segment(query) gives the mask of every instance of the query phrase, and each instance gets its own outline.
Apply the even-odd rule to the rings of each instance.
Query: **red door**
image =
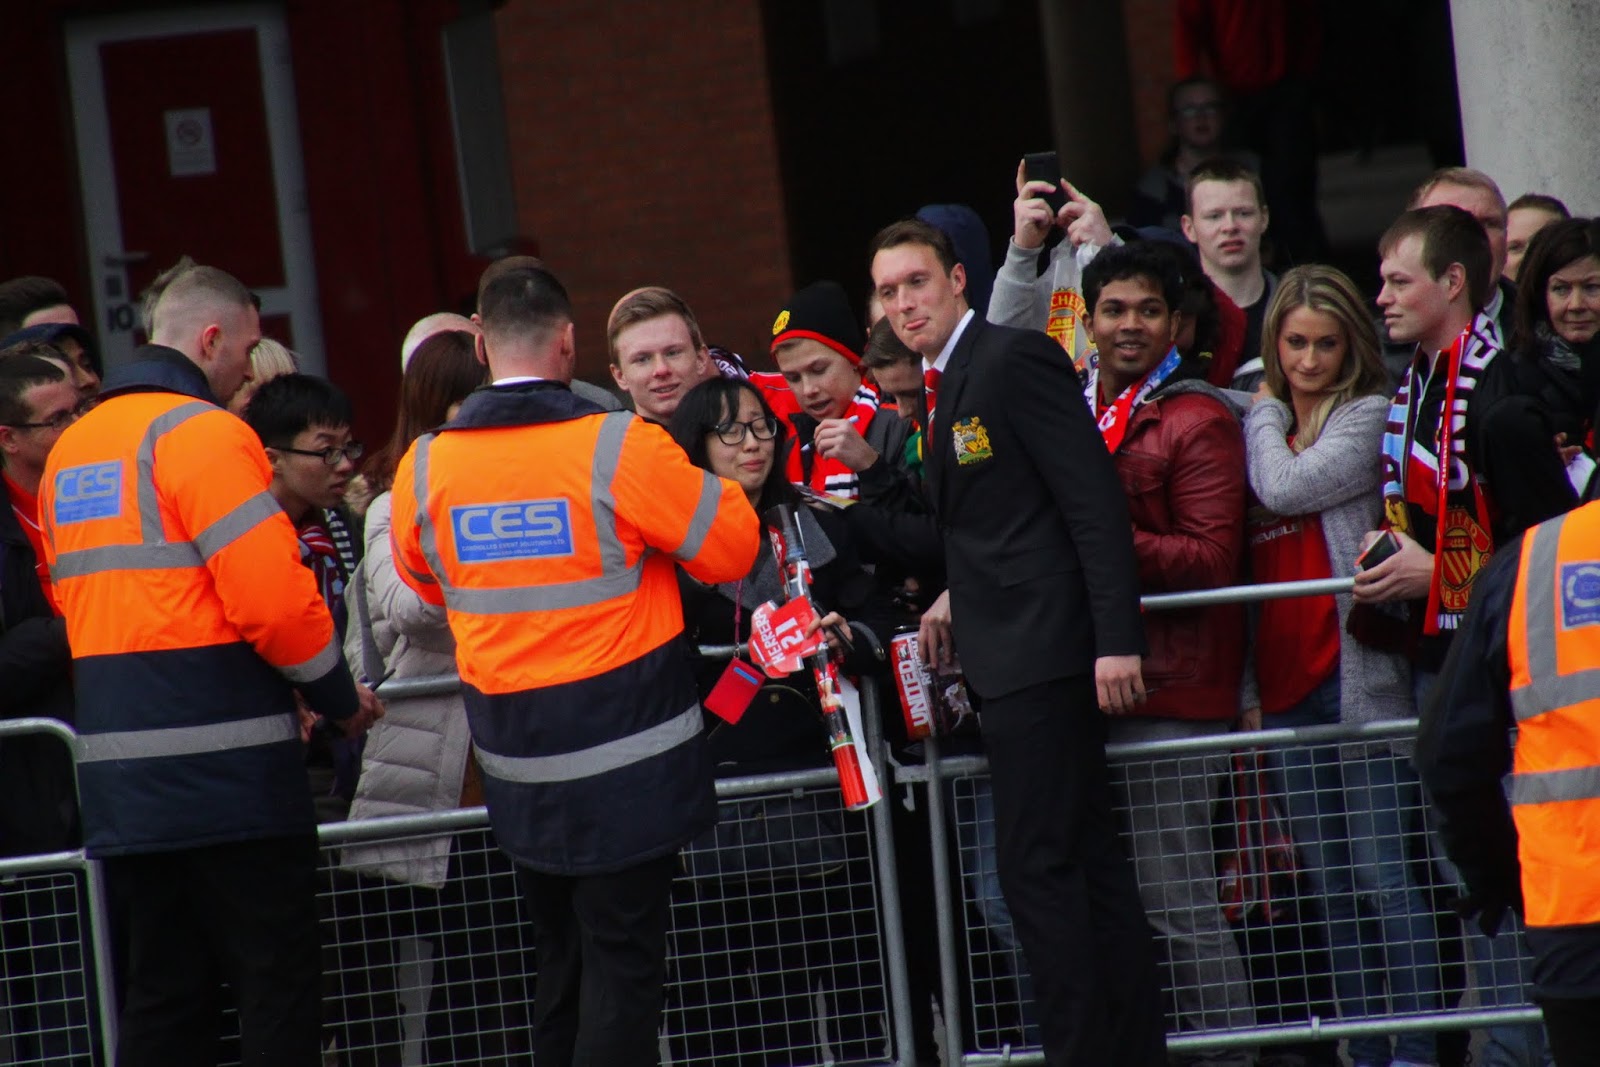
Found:
[[[143,338],[137,298],[155,277],[184,254],[234,274],[261,297],[263,329],[301,354],[304,369],[320,372],[324,368],[286,40],[280,17],[260,9],[210,8],[93,20],[70,24],[67,37],[96,314],[109,365],[122,361]]]

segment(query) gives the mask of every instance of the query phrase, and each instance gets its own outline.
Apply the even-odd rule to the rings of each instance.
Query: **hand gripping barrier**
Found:
[[[1232,813],[1245,791],[1298,848],[1224,840],[1230,818],[1213,820],[1218,836],[1196,855],[1150,846],[1132,825],[1127,836],[1165,958],[1169,1050],[1193,1052],[1339,1039],[1370,1040],[1481,1026],[1515,1029],[1541,1018],[1524,996],[1521,938],[1463,937],[1448,906],[1451,878],[1425,825],[1422,801],[1405,775],[1417,723],[1408,721],[1117,743],[1108,748],[1124,818],[1135,802],[1172,814],[1199,798]],[[944,756],[930,739],[923,764],[895,767],[896,790],[863,815],[843,812],[832,767],[718,780],[720,826],[687,849],[674,893],[662,1061],[671,1064],[844,1062],[913,1065],[911,1000],[891,805],[926,803],[933,878],[916,871],[910,886],[934,896],[946,1063],[1041,1063],[1026,970],[993,875],[993,838],[986,762],[981,756]],[[331,1063],[480,1062],[524,1048],[534,963],[508,864],[494,847],[482,807],[322,826],[325,1009]],[[70,852],[0,861],[0,974],[0,1061],[108,1063],[115,1040],[105,903],[97,864]],[[1147,597],[1147,611],[1345,591],[1348,578]],[[393,877],[395,856],[442,839],[450,876],[432,886]],[[62,1023],[32,1023],[14,990],[41,975],[63,978]],[[22,1059],[15,1050],[59,1032],[105,1053],[99,1059]],[[875,761],[887,768],[877,684],[870,677],[862,683],[863,715]],[[390,680],[381,689],[390,699],[454,692],[460,682],[446,677]],[[71,729],[46,719],[0,723],[0,735],[45,730],[72,741]],[[13,945],[11,932],[47,916],[65,932]],[[1302,830],[1320,822],[1336,826],[1308,844]],[[1404,866],[1430,873],[1409,883],[1390,875]]]

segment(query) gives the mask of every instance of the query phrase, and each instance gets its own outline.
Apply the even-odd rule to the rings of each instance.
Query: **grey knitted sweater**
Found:
[[[1380,447],[1389,405],[1387,397],[1367,396],[1348,403],[1332,412],[1316,442],[1302,453],[1293,453],[1286,440],[1294,416],[1288,406],[1274,399],[1256,402],[1244,422],[1249,483],[1257,498],[1267,509],[1284,516],[1319,513],[1333,576],[1350,576],[1365,533],[1377,528],[1381,518]],[[1360,644],[1344,632],[1353,600],[1348,593],[1336,595],[1340,632],[1341,721],[1352,724],[1415,717],[1410,665],[1402,656],[1382,653]],[[1242,708],[1260,706],[1252,660],[1241,694]]]

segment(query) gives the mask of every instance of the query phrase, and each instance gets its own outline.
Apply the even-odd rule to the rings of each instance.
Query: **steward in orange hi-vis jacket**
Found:
[[[249,293],[237,280],[213,267],[177,268],[155,306],[152,343],[107,377],[100,404],[63,433],[44,470],[39,502],[45,547],[74,659],[81,808],[87,850],[103,859],[108,888],[124,914],[119,972],[125,981],[115,1060],[120,1067],[169,1067],[215,1063],[220,1021],[215,992],[224,981],[236,994],[242,1062],[311,1067],[320,1063],[320,949],[316,901],[318,848],[294,691],[315,711],[357,729],[379,712],[375,698],[357,692],[311,572],[300,564],[296,533],[268,490],[271,472],[259,440],[246,424],[217,405],[245,381],[260,322]]]
[[[427,600],[447,607],[492,825],[501,848],[526,867],[561,875],[611,871],[676,850],[715,821],[713,775],[701,742],[702,716],[691,672],[678,641],[683,626],[675,563],[705,583],[737,580],[749,572],[758,544],[758,523],[741,489],[693,466],[664,430],[627,412],[604,412],[556,382],[542,381],[481,391],[468,398],[454,421],[418,440],[396,470],[392,537],[401,576]]]
[[[685,647],[676,567],[707,583],[737,580],[753,565],[760,538],[758,522],[740,487],[696,468],[662,428],[626,412],[607,412],[568,389],[576,352],[570,302],[558,279],[540,267],[492,267],[480,296],[481,345],[496,383],[470,396],[450,423],[417,439],[395,473],[391,535],[397,571],[424,599],[447,608],[476,757],[496,842],[514,861],[539,955],[532,1035],[536,1063],[655,1063],[665,973],[666,930],[677,851],[716,820],[713,770],[703,736],[703,718]]]
[[[47,554],[74,656],[80,740],[79,767],[86,846],[91,856],[163,850],[313,830],[314,821],[293,694],[297,687],[314,709],[336,720],[356,711],[355,691],[328,613],[309,570],[300,564],[294,529],[267,489],[272,473],[259,441],[245,423],[216,405],[201,371],[176,351],[147,345],[137,362],[108,377],[101,403],[65,432],[50,457],[41,485],[40,504]]]
[[[1416,764],[1438,816],[1446,852],[1458,867],[1468,892],[1462,910],[1478,909],[1485,932],[1493,936],[1508,909],[1521,913],[1532,959],[1532,983],[1559,1067],[1591,1062],[1600,1042],[1600,503],[1591,503],[1528,530],[1521,538],[1501,547],[1474,584],[1471,604],[1422,720]]]

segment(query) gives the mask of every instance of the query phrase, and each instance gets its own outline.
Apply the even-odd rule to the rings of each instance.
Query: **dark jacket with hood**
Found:
[[[1469,444],[1475,464],[1489,484],[1496,508],[1495,535],[1498,544],[1578,505],[1583,496],[1574,485],[1554,442],[1559,434],[1572,446],[1587,446],[1600,406],[1600,339],[1576,347],[1543,330],[1541,335],[1509,349],[1490,363],[1476,389],[1469,413]]]
[[[70,654],[64,619],[54,614],[37,579],[35,554],[8,501],[0,494],[0,675],[0,718],[50,717],[70,723],[74,721]],[[48,734],[25,734],[0,738],[0,856],[37,854],[75,847],[80,841],[72,754],[62,740]]]

